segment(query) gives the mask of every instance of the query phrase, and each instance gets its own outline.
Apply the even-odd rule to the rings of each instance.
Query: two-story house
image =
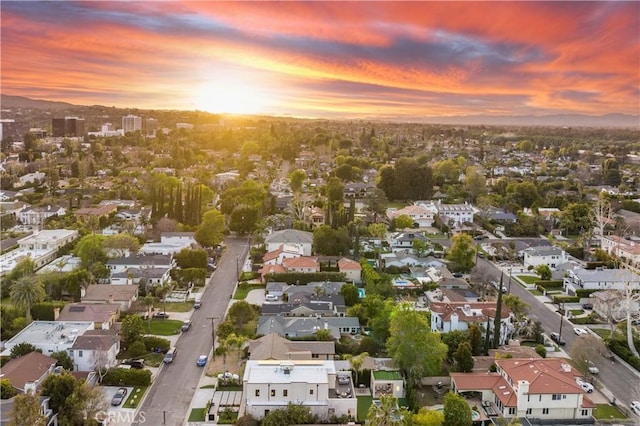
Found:
[[[265,238],[265,244],[267,252],[277,250],[282,245],[289,245],[297,247],[299,252],[304,256],[311,256],[312,252],[313,238],[313,234],[310,232],[302,231],[291,229],[282,230],[273,232]]]
[[[341,372],[336,370],[334,360],[251,360],[247,361],[243,379],[243,390],[246,413],[260,419],[273,410],[286,408],[289,403],[298,404],[308,408],[315,415],[324,420],[328,420],[332,416],[350,416],[355,419],[357,415],[357,400],[349,372]]]
[[[91,303],[72,303],[64,306],[60,312],[60,308],[54,308],[54,320],[66,322],[71,321],[89,321],[93,322],[96,330],[107,330],[111,329],[118,319],[120,314],[121,305],[117,303],[103,303],[99,304]]]
[[[362,267],[359,262],[351,259],[345,258],[341,258],[338,262],[338,266],[339,272],[344,273],[346,280],[356,284],[361,282],[362,278],[361,276],[362,272]]]
[[[68,351],[74,363],[74,369],[77,371],[94,371],[99,368],[106,369],[113,367],[117,364],[116,357],[120,350],[120,340],[119,336],[110,330],[90,330],[78,337]]]
[[[496,302],[458,302],[450,301],[446,302],[432,301],[430,300],[429,305],[431,312],[431,330],[444,333],[457,330],[468,331],[470,324],[474,323],[478,325],[482,328],[488,325],[490,329],[490,333],[493,333],[494,321],[496,317]],[[515,331],[510,310],[503,304],[501,311],[500,341],[496,344],[502,345],[505,344]]]
[[[403,251],[409,253],[414,253],[413,244],[414,240],[419,240],[428,245],[430,244],[430,240],[423,234],[418,232],[399,232],[391,235],[389,241],[392,252],[396,252]]]
[[[540,359],[512,359],[495,359],[497,372],[465,373],[451,373],[452,390],[458,393],[476,392],[481,394],[482,405],[496,414],[509,418],[517,417],[543,420],[548,424],[562,424],[566,421],[591,419],[595,404],[587,396],[584,390],[575,381],[581,375],[563,359],[556,358]]]
[[[413,220],[414,226],[424,228],[433,226],[435,215],[434,211],[422,205],[412,205],[399,209],[389,209],[386,211],[387,217],[391,220],[403,215],[409,216]]]
[[[562,248],[547,246],[540,246],[536,247],[531,247],[521,250],[519,254],[523,261],[524,268],[535,268],[540,265],[547,265],[549,268],[554,269],[558,266],[567,262],[568,258],[567,253]]]
[[[132,304],[137,300],[138,294],[138,285],[90,285],[85,289],[81,289],[81,299],[84,304],[97,304],[116,303],[120,305],[120,309],[125,311],[131,308]]]

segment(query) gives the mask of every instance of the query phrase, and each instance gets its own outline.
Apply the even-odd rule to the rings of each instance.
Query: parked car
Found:
[[[588,393],[592,393],[594,390],[594,386],[590,383],[578,379],[576,382],[584,391]]]
[[[587,310],[591,310],[593,309],[593,305],[590,303],[584,303],[581,305],[583,309]]]
[[[463,276],[464,275],[460,272],[456,272],[452,274],[454,276],[452,277],[458,278],[462,278]]]
[[[630,408],[635,414],[640,416],[640,401],[635,400],[630,402]]]
[[[566,341],[560,337],[559,333],[554,332],[550,334],[551,339],[559,345],[562,346],[566,344]]]
[[[123,387],[119,388],[115,395],[113,397],[111,401],[111,405],[114,406],[119,406],[124,400],[127,394],[127,389]]]
[[[130,366],[131,368],[138,369],[143,369],[144,367],[144,360],[142,359],[124,359],[121,364]]]
[[[576,327],[575,329],[574,327],[574,333],[579,336],[581,335],[588,334],[587,330],[583,328]]]
[[[156,312],[153,314],[153,318],[162,319],[167,319],[169,318],[169,314],[166,312]]]
[[[599,373],[599,369],[598,368],[592,361],[588,361],[588,371],[592,374],[597,374]]]
[[[200,355],[197,360],[196,365],[200,367],[204,367],[206,365],[207,361],[207,355]]]
[[[265,296],[265,300],[270,301],[276,301],[278,300],[278,296],[272,294],[268,294]]]
[[[198,300],[194,302],[194,306],[193,307],[194,309],[198,309],[200,308],[202,303],[201,304],[201,300]]]
[[[181,327],[181,331],[184,332],[188,331],[190,329],[191,325],[191,321],[189,320],[185,320],[182,325]]]

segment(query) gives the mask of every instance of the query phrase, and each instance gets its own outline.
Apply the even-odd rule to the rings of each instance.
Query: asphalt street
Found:
[[[217,270],[213,273],[202,297],[202,308],[193,311],[191,329],[181,334],[176,344],[178,351],[176,358],[173,363],[163,366],[152,384],[144,401],[138,412],[140,421],[134,424],[182,426],[189,414],[188,410],[203,371],[203,367],[196,367],[196,361],[199,355],[207,354],[211,357],[212,347],[212,317],[217,327],[224,317],[237,282],[239,268],[247,257],[249,246],[247,238],[230,237],[225,240],[226,248],[218,264]]]

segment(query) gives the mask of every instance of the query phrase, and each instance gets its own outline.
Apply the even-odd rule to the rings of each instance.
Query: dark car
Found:
[[[144,367],[144,360],[142,359],[127,359],[122,362],[123,365],[128,365],[135,369],[143,369]]]
[[[119,388],[115,395],[113,397],[111,401],[111,405],[114,406],[119,406],[124,400],[127,394],[127,389],[125,388]]]
[[[153,318],[162,319],[167,319],[169,318],[169,314],[166,312],[157,312],[153,314]]]
[[[584,303],[583,305],[582,303],[582,308],[586,310],[591,310],[593,309],[593,305],[590,303]]]

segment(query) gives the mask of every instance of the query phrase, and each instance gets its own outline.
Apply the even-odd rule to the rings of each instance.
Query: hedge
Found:
[[[626,339],[617,338],[609,341],[609,347],[614,353],[620,357],[634,368],[640,372],[640,358],[634,356],[628,347]],[[636,347],[640,347],[640,339],[634,338],[634,343]]]
[[[590,295],[591,294],[595,292],[600,291],[600,289],[577,289],[575,293],[575,295],[581,298],[588,298]]]
[[[553,296],[553,302],[554,304],[565,303],[577,303],[580,301],[580,297],[575,296],[555,295],[557,296]]]
[[[162,338],[155,336],[144,336],[143,341],[147,351],[150,352],[165,352],[171,347],[171,342],[167,339]]]
[[[54,321],[54,308],[58,308],[62,309],[66,303],[59,301],[57,302],[42,302],[34,304],[31,308],[31,315],[34,320],[47,321]]]
[[[305,285],[311,282],[322,282],[326,281],[333,282],[346,282],[346,276],[344,273],[328,272],[319,272],[317,273],[284,273],[266,274],[266,282],[285,282],[291,285],[297,284],[298,285]]]
[[[151,371],[144,369],[135,369],[111,368],[102,380],[102,385],[109,386],[148,386],[151,382]]]
[[[534,284],[545,289],[553,289],[562,288],[563,284],[563,280],[538,280],[540,281],[535,281]]]
[[[580,325],[589,324],[597,324],[598,322],[598,318],[597,314],[591,312],[588,316],[584,317],[575,317],[570,319],[569,321],[574,324]]]

